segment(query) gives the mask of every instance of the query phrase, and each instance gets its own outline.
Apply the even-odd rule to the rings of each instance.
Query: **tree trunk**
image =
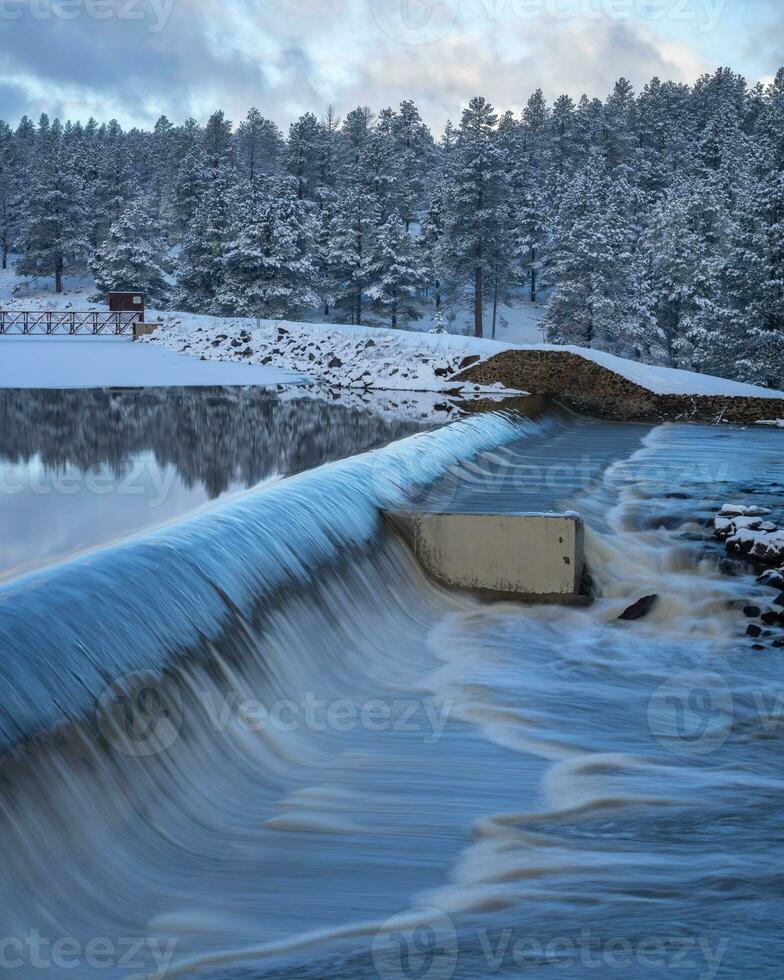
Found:
[[[496,325],[498,301],[498,294],[497,275],[494,279],[493,304],[492,329],[492,339],[495,340],[496,336]]]
[[[55,272],[55,292],[58,294],[62,293],[62,279],[63,263],[61,258],[56,259]]]
[[[531,249],[531,278],[530,299],[532,303],[536,303],[537,293],[537,282],[535,265],[536,257],[536,251],[533,246]]]
[[[481,265],[477,265],[475,269],[475,290],[474,313],[474,333],[475,337],[479,338],[483,337],[482,293],[483,283],[483,271]]]

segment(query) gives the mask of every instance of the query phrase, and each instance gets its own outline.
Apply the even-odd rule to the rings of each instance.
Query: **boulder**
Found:
[[[655,594],[643,597],[629,607],[619,616],[619,620],[624,621],[634,621],[639,620],[647,616],[653,609],[658,602],[659,596]]]

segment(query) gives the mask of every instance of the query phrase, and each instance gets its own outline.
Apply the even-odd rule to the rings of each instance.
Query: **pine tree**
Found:
[[[17,271],[20,275],[54,278],[56,293],[62,292],[65,271],[77,271],[90,251],[87,210],[85,205],[83,188],[75,173],[73,162],[66,155],[59,123],[50,126],[48,119],[42,118],[37,138],[36,165],[31,175],[25,202],[25,216],[19,238],[19,248],[22,254],[17,264]]]
[[[117,220],[122,212],[139,194],[140,190],[133,169],[128,149],[122,129],[116,120],[111,120],[98,143],[98,164],[94,182],[88,179],[89,205],[93,217],[91,239],[94,246],[106,238],[110,225]]]
[[[259,176],[271,176],[279,173],[285,149],[285,145],[281,132],[275,123],[261,115],[257,108],[251,107],[246,118],[239,126],[234,138],[236,159],[240,174],[251,183]]]
[[[319,299],[313,288],[316,272],[312,257],[315,225],[311,206],[299,198],[297,182],[291,178],[267,179],[256,177],[248,200],[233,228],[233,234],[224,258],[223,287],[216,301],[221,311],[234,315],[251,316],[261,319],[297,319],[315,306]]]
[[[90,268],[101,298],[105,299],[109,291],[143,291],[154,306],[165,306],[171,293],[164,269],[165,257],[165,247],[158,228],[140,202],[134,202],[111,226],[108,236],[90,261]]]
[[[9,252],[16,237],[20,218],[19,197],[21,178],[17,149],[10,127],[4,122],[0,122],[0,258],[2,269],[7,269]]]
[[[231,238],[237,197],[233,170],[228,166],[219,166],[208,172],[207,183],[184,238],[177,268],[177,302],[184,310],[218,314],[222,310],[218,299],[224,288],[224,261]]]
[[[402,101],[399,111],[392,121],[391,130],[394,168],[397,185],[397,206],[408,232],[423,206],[428,173],[435,159],[435,148],[431,133],[422,121],[416,105],[411,101]]]
[[[374,254],[368,266],[366,291],[372,302],[374,312],[389,322],[392,328],[420,317],[421,311],[415,299],[423,283],[415,246],[410,234],[406,229],[404,222],[398,214],[391,214],[379,230]]]
[[[375,238],[380,221],[377,203],[359,181],[355,180],[343,188],[337,199],[334,218],[329,229],[327,249],[323,258],[327,279],[331,287],[332,302],[335,310],[342,319],[354,324],[363,323],[364,307],[363,295],[368,282],[369,271],[372,263]]]
[[[286,172],[296,180],[299,199],[313,201],[318,195],[324,151],[324,132],[316,116],[311,113],[306,113],[290,127],[289,136],[286,151]]]
[[[491,242],[498,234],[504,220],[503,205],[505,186],[501,155],[495,142],[494,133],[497,118],[491,105],[481,98],[474,98],[464,111],[455,150],[449,157],[445,174],[444,215],[445,234],[441,251],[442,261],[458,289],[469,297],[473,308],[475,337],[483,337],[483,313],[487,299],[484,289],[490,263]]]

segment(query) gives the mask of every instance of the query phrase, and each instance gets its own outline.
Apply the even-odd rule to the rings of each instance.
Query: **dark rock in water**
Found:
[[[754,624],[750,624],[747,628],[746,635],[756,638],[762,635],[762,628]]]
[[[659,596],[655,594],[642,598],[626,609],[618,619],[624,621],[635,621],[643,618],[650,613],[658,601]]]
[[[758,606],[748,605],[743,608],[744,615],[750,618],[758,618],[761,614],[761,610]]]
[[[784,590],[784,574],[778,570],[769,570],[758,577],[757,581],[772,588]]]
[[[772,644],[773,648],[780,648],[784,647],[784,638],[777,638],[779,639],[774,640]]]
[[[773,625],[779,622],[780,614],[774,611],[768,611],[763,613],[761,617],[762,621],[767,625]]]
[[[753,650],[761,651],[766,649],[766,647],[762,644],[753,644],[752,647]]]
[[[729,558],[722,558],[719,562],[719,570],[723,575],[731,577],[739,577],[747,572],[747,566],[740,562]]]
[[[784,606],[784,593],[781,593],[777,598],[773,600],[773,605]]]

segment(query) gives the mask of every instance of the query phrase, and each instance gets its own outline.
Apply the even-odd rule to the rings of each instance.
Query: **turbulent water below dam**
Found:
[[[339,423],[353,435],[291,463],[296,436],[242,476],[207,467],[221,493],[301,470],[161,527],[133,527],[136,536],[9,580],[0,590],[0,969],[15,977],[156,977],[469,980],[494,977],[780,977],[784,844],[782,650],[747,638],[743,606],[776,598],[749,570],[728,577],[705,523],[727,501],[782,509],[784,438],[778,431],[732,427],[607,425],[534,403],[529,417],[495,413],[416,435],[356,419]],[[587,557],[595,600],[587,609],[481,601],[432,584],[379,514],[382,507],[453,508],[476,510],[579,510],[587,523]],[[28,447],[0,448],[7,463],[40,462],[46,448],[31,440]],[[635,623],[617,619],[631,603],[657,594],[651,614]],[[123,453],[150,450],[130,440]]]

